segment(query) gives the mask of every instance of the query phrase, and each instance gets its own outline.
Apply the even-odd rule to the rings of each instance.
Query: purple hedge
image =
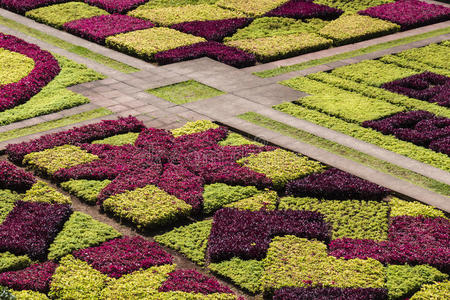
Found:
[[[113,0],[115,1],[107,0],[83,0],[88,4],[93,5],[101,8],[107,11],[112,14],[113,13],[117,13],[122,14],[144,3],[150,1],[148,0]]]
[[[112,15],[103,15],[85,19],[81,19],[66,23],[63,26],[65,30],[71,33],[100,44],[104,44],[106,37],[122,33],[154,27],[154,24],[149,21],[144,20],[125,15],[114,14]]]
[[[159,289],[160,292],[180,291],[188,293],[213,294],[211,293],[233,293],[233,291],[227,287],[222,285],[214,278],[206,276],[194,270],[182,270],[177,270],[169,274],[169,278],[165,281]]]
[[[413,265],[428,264],[436,267],[445,272],[450,272],[450,221],[443,218],[431,218],[404,216],[392,218],[389,230],[389,237],[388,241],[379,242],[372,240],[356,240],[347,238],[334,240],[330,244],[330,255],[347,259],[358,258],[364,259],[370,257],[388,264],[409,264]]]
[[[275,291],[273,300],[311,299],[318,300],[328,300],[332,299],[349,300],[388,300],[388,293],[386,289],[374,288],[348,288],[326,287],[310,287],[304,288],[286,287]]]
[[[30,173],[22,170],[10,163],[3,160],[0,164],[0,189],[8,189],[18,191],[24,191],[30,189],[36,181],[35,177]]]
[[[13,209],[8,215],[4,222],[0,226],[0,251],[8,251],[20,255],[27,254],[33,259],[45,259],[49,245],[53,242],[53,240],[62,228],[65,222],[69,217],[72,211],[69,205],[55,205],[44,203],[18,201]]]
[[[450,118],[438,117],[427,111],[411,111],[409,112],[403,112],[383,119],[363,122],[362,126],[371,128],[381,132],[384,134],[391,134],[402,140],[410,142],[420,146],[426,147],[445,154],[450,155],[450,148],[447,146],[450,135]]]
[[[431,4],[416,0],[398,0],[398,1],[369,8],[365,10],[359,11],[359,14],[366,15],[399,24],[403,30],[435,23],[448,20],[450,17],[450,9],[441,5]]]
[[[125,118],[120,118],[117,120],[105,120],[99,123],[84,126],[57,133],[45,135],[37,139],[17,144],[11,144],[6,147],[6,152],[10,160],[16,163],[21,163],[25,155],[34,152],[38,152],[47,149],[68,144],[85,143],[119,134],[132,131],[137,132],[144,128],[143,123],[134,117],[129,117]]]
[[[12,108],[27,101],[38,92],[58,75],[61,70],[57,60],[49,52],[42,50],[37,46],[26,42],[13,36],[0,33],[0,47],[8,50],[22,54],[29,57],[34,60],[35,65],[29,74],[17,82],[12,83],[0,86],[0,111]]]
[[[389,190],[363,179],[335,168],[331,168],[322,173],[309,175],[309,176],[290,182],[286,185],[286,194],[301,197],[310,197],[330,199],[340,199],[344,200],[349,199],[376,200],[380,200],[387,196],[389,192]]]
[[[232,19],[217,20],[207,21],[198,21],[186,22],[174,25],[171,28],[187,33],[198,36],[203,37],[209,41],[221,42],[224,37],[234,34],[237,30],[246,26],[252,22],[252,18],[236,18]]]
[[[425,72],[420,74],[414,75],[398,80],[383,84],[382,87],[390,91],[408,96],[409,97],[427,101],[432,103],[436,103],[441,106],[450,107],[450,77],[429,72]]]
[[[151,242],[147,241],[141,237],[125,237],[108,241],[97,247],[93,247],[76,251],[72,254],[77,258],[86,262],[99,271],[113,278],[117,278],[140,269],[146,269],[152,266],[171,264],[173,259],[171,255],[163,250],[156,242]]]
[[[50,280],[54,273],[58,265],[52,261],[48,261],[43,263],[34,264],[22,270],[5,272],[0,274],[0,285],[8,287],[12,289],[19,290],[31,290],[40,292],[45,293],[49,291]]]
[[[17,12],[23,14],[27,11],[36,8],[49,5],[61,3],[68,2],[67,0],[0,0],[0,6],[9,10]]]
[[[266,16],[271,17],[285,17],[299,19],[313,18],[330,19],[334,19],[340,16],[343,12],[342,10],[324,5],[314,3],[310,0],[292,0],[267,13]]]
[[[256,59],[254,55],[235,48],[231,47],[212,41],[208,41],[164,51],[155,54],[154,59],[161,65],[169,64],[177,62],[199,58],[206,56],[217,61],[239,68],[249,67],[255,65]]]
[[[219,261],[229,259],[233,257],[240,257],[244,259],[264,259],[273,235],[283,235],[290,234],[306,238],[313,238],[327,242],[330,240],[330,226],[325,222],[322,214],[316,212],[306,211],[243,211],[235,209],[225,208],[215,213],[212,227],[208,242],[208,254],[212,261]]]

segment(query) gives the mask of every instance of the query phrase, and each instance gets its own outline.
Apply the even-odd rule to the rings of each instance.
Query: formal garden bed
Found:
[[[156,242],[123,236],[113,228],[71,208],[71,199],[44,181],[8,162],[1,162],[0,183],[1,192],[0,247],[0,284],[19,299],[94,299],[237,299],[230,288],[196,271],[176,268],[173,257],[158,244],[169,248],[235,285],[248,294],[261,294],[274,299],[407,299],[425,299],[430,293],[443,300],[448,293],[450,222],[446,214],[430,206],[396,197],[390,191],[375,184],[308,158],[279,148],[254,142],[210,121],[196,121],[171,131],[146,127],[134,117],[107,121],[49,135],[27,142],[9,145],[6,151],[9,160],[47,178],[88,204],[94,205],[114,219],[153,236]]]
[[[415,0],[379,0],[375,1],[359,0],[352,1],[344,0],[257,0],[253,1],[235,0],[199,0],[163,1],[127,0],[115,1],[89,0],[81,1],[59,0],[29,0],[25,1],[1,0],[0,6],[25,15],[33,19],[129,54],[160,64],[166,64],[206,56],[237,67],[245,67],[253,65],[257,62],[267,62],[380,36],[400,31],[448,20],[450,16],[450,8]],[[137,39],[143,43],[136,43]]]

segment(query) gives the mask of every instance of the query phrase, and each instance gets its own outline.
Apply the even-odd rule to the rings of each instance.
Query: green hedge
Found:
[[[272,10],[289,1],[290,0],[254,0],[250,1],[246,0],[219,0],[216,4],[218,6],[237,11],[244,13],[250,16],[260,16]]]
[[[273,181],[274,186],[277,188],[283,187],[288,181],[303,177],[313,173],[323,171],[325,166],[318,162],[312,160],[305,156],[300,156],[292,152],[280,149],[267,152],[262,152],[258,154],[253,154],[247,157],[238,160],[238,163],[259,173],[264,174]]]
[[[342,238],[386,240],[388,236],[388,228],[389,206],[386,202],[355,200],[321,200],[313,198],[306,198],[285,197],[280,200],[279,209],[288,210],[306,210],[317,211],[323,214],[328,222],[332,225],[332,239]]]
[[[441,67],[433,67],[425,63],[420,61],[410,60],[406,58],[395,55],[388,55],[381,57],[379,60],[383,62],[388,63],[394,64],[404,68],[408,68],[419,72],[423,72],[427,71],[432,72],[439,74],[445,75],[446,76],[450,76],[450,71],[449,69],[445,69]]]
[[[14,207],[14,203],[17,201],[22,199],[22,196],[20,195],[15,192],[8,190],[1,190],[0,188],[0,200],[1,198],[0,205],[0,224],[3,222],[9,213]]]
[[[151,185],[131,191],[127,191],[121,194],[114,195],[103,202],[103,208],[108,212],[121,219],[129,221],[136,225],[139,228],[146,228],[163,226],[186,217],[190,214],[192,207],[181,200],[152,185]]]
[[[292,286],[298,287],[317,286],[332,286],[344,288],[380,288],[384,287],[385,271],[383,265],[378,261],[370,258],[365,260],[359,259],[354,259],[346,260],[327,255],[327,246],[320,242],[288,235],[283,237],[275,237],[271,243],[264,262],[264,271],[261,281],[262,287],[265,294],[270,294],[276,289]]]
[[[257,211],[262,209],[269,210],[275,210],[277,206],[278,198],[278,194],[274,191],[266,191],[255,195],[249,198],[237,201],[229,204],[224,207],[237,208],[235,209],[244,210]]]
[[[63,229],[59,232],[52,244],[50,245],[49,250],[48,259],[57,259],[73,252],[73,251],[89,247],[96,246],[108,240],[119,237],[122,235],[112,227],[104,223],[97,221],[90,216],[80,212],[74,212],[69,219],[64,225]]]
[[[108,282],[113,281],[109,277],[96,270],[83,261],[76,259],[71,255],[69,255],[62,258],[59,265],[52,278],[48,295],[52,298],[71,300],[78,299],[99,299],[101,292]]]
[[[441,281],[448,278],[449,276],[428,265],[408,266],[410,265],[389,265],[386,269],[386,288],[388,289],[389,299],[402,299],[411,295],[420,289],[422,285],[436,281]]]
[[[199,21],[216,20],[245,17],[246,15],[242,13],[225,9],[207,4],[201,4],[199,5],[188,5],[177,7],[170,7],[152,8],[146,5],[141,5],[136,9],[128,13],[128,15],[135,17],[149,20],[161,26],[169,26],[184,22],[195,21]]]
[[[332,21],[321,29],[318,33],[325,37],[333,40],[335,45],[340,45],[357,42],[368,39],[385,35],[396,32],[400,30],[400,26],[390,22],[366,16],[359,15],[355,14],[356,15],[343,15],[337,19]]]
[[[61,193],[47,184],[47,182],[39,181],[33,185],[32,188],[27,191],[26,192],[23,198],[23,201],[38,202],[42,202],[54,204],[71,204],[72,202],[69,196],[67,196]]]
[[[109,15],[109,13],[104,10],[94,6],[91,6],[85,3],[81,2],[70,2],[66,3],[58,4],[54,5],[46,6],[28,11],[24,14],[28,17],[45,24],[61,29],[65,23],[73,21],[80,19],[89,18],[96,16],[105,15]]]
[[[390,217],[403,216],[415,216],[413,217],[419,216],[430,217],[434,218],[435,217],[439,217],[446,218],[445,213],[429,205],[423,204],[417,201],[408,201],[400,199],[396,197],[392,197],[389,202],[390,210]]]
[[[415,294],[409,299],[412,300],[440,300],[449,299],[450,295],[450,281],[446,281],[432,284],[429,284],[422,286],[421,290]]]
[[[189,122],[187,123],[183,126],[182,127],[171,130],[171,132],[173,136],[178,137],[183,135],[187,135],[206,131],[210,129],[214,129],[219,127],[218,125],[208,120],[197,120],[199,121]]]
[[[106,38],[106,44],[110,47],[125,53],[133,54],[147,60],[153,60],[154,55],[159,52],[168,50],[201,42],[206,41],[204,38],[198,37],[168,28],[154,27],[156,28],[152,28],[125,33],[120,34]]]
[[[244,289],[248,291],[253,294],[257,294],[261,291],[261,287],[260,280],[264,271],[262,261],[254,260],[243,260],[239,258],[235,257],[230,260],[223,261],[218,263],[211,263],[208,267],[211,271],[230,280],[239,287]]]
[[[312,33],[298,33],[300,34],[295,34],[279,36],[272,36],[254,39],[250,39],[236,40],[225,42],[226,45],[238,48],[244,51],[254,54],[259,61],[264,62],[268,62],[300,55],[306,53],[328,48],[332,46],[332,41]]]
[[[84,150],[79,147],[71,145],[63,145],[65,146],[54,147],[54,148],[28,154],[24,158],[23,163],[30,165],[37,170],[44,173],[51,175],[57,171],[62,168],[69,168],[81,164],[91,162],[95,160],[100,159],[95,155],[91,154]]]
[[[93,180],[69,180],[71,181],[63,182],[60,184],[62,188],[71,193],[90,204],[96,204],[97,198],[102,189],[111,183],[111,180],[105,180],[101,181]]]
[[[138,137],[139,133],[132,132],[128,132],[130,133],[121,134],[110,137],[100,140],[93,141],[92,144],[107,144],[115,146],[122,146],[128,144],[134,144],[134,143]]]
[[[436,44],[432,44],[427,46],[419,48],[414,48],[406,50],[396,54],[398,56],[406,59],[411,61],[418,61],[426,64],[436,68],[442,68],[450,70],[449,50],[447,47]]]
[[[315,0],[314,3],[325,5],[332,7],[338,8],[343,10],[347,13],[355,13],[361,10],[363,10],[369,7],[377,6],[383,4],[391,2],[393,2],[396,0],[340,0]]]
[[[45,300],[50,299],[44,294],[39,292],[27,290],[23,290],[21,291],[11,291],[12,295],[14,295],[16,299],[17,300]]]
[[[0,48],[0,86],[20,81],[20,80],[28,75],[33,69],[35,65],[34,60],[27,56],[19,53]]]
[[[212,226],[212,220],[205,220],[199,222],[173,229],[173,230],[162,235],[155,236],[154,238],[157,242],[181,253],[191,260],[200,265],[205,265],[205,254],[208,240]]]
[[[275,109],[284,112],[300,119],[303,119],[311,122],[343,133],[366,142],[376,145],[383,148],[422,162],[447,171],[450,171],[450,160],[448,156],[442,153],[438,153],[428,149],[418,146],[406,141],[402,141],[390,135],[384,135],[381,133],[369,128],[364,128],[356,124],[349,123],[334,117],[290,103],[283,103],[283,104],[275,106]]]
[[[243,199],[251,197],[259,192],[257,188],[253,186],[230,186],[226,184],[222,183],[214,183],[216,184],[205,185],[203,195],[204,201],[203,203],[204,207],[204,211],[206,214],[210,214],[221,208],[226,205]]]
[[[29,257],[25,255],[21,256],[17,256],[9,252],[2,252],[4,253],[0,253],[0,273],[8,271],[23,269],[29,266],[32,262]]]
[[[233,36],[224,38],[225,42],[236,40],[253,39],[276,36],[288,35],[302,33],[316,33],[330,22],[315,18],[314,19],[298,20],[289,18],[275,17],[263,17],[255,19],[249,26],[237,30],[237,31]]]

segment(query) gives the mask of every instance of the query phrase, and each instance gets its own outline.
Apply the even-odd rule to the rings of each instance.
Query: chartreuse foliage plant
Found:
[[[406,59],[411,61],[416,61],[424,63],[432,67],[439,68],[450,69],[450,63],[448,59],[449,53],[450,52],[448,48],[444,46],[437,44],[432,44],[427,46],[419,48],[414,48],[406,50],[396,54],[398,56]]]
[[[187,123],[181,127],[180,128],[172,129],[171,132],[174,137],[178,137],[180,136],[192,134],[206,131],[210,129],[215,129],[220,127],[216,124],[208,120],[197,120],[199,121],[189,122]]]
[[[74,212],[69,219],[64,225],[63,229],[59,232],[52,244],[50,245],[49,250],[48,259],[57,259],[73,252],[73,251],[99,245],[101,243],[114,238],[121,237],[120,233],[110,226],[94,219],[90,216],[80,212]]]
[[[112,281],[112,279],[96,270],[83,261],[76,259],[71,255],[67,255],[61,259],[60,263],[51,280],[49,296],[53,298],[62,299],[99,299],[101,291],[105,288],[106,284]]]
[[[206,4],[201,4],[197,5],[188,5],[177,7],[170,7],[152,8],[146,5],[141,5],[136,9],[128,13],[128,15],[135,17],[149,20],[161,26],[169,26],[184,22],[196,21],[219,20],[225,19],[246,17],[246,14],[239,12],[221,8],[219,7]]]
[[[0,253],[0,272],[3,272],[17,270],[22,269],[28,267],[31,263],[31,261],[29,257],[25,255],[19,256],[17,256],[9,252],[2,252],[4,253]]]
[[[241,12],[247,14],[251,16],[258,16],[262,15],[279,6],[289,1],[290,0],[256,0],[252,1],[240,0],[219,0],[216,4],[221,7]]]
[[[34,67],[35,63],[34,60],[27,56],[19,53],[0,48],[0,86],[16,82],[20,80],[29,74]]]
[[[0,205],[0,224],[3,222],[9,213],[14,207],[14,203],[17,201],[22,199],[22,196],[18,194],[15,192],[8,190],[0,190],[0,200],[1,198]]]
[[[441,67],[434,67],[425,63],[426,62],[409,59],[393,54],[391,55],[387,55],[380,58],[379,60],[383,62],[397,65],[404,68],[408,68],[419,72],[423,72],[427,71],[447,76],[450,76],[450,69],[445,69]]]
[[[239,134],[238,133],[230,132],[226,138],[218,143],[221,146],[233,146],[252,145],[262,146],[264,145],[260,143],[255,141],[250,140]]]
[[[275,210],[277,205],[278,199],[278,194],[274,191],[266,191],[255,195],[249,198],[237,201],[229,204],[225,206],[242,210],[248,210],[255,211],[263,209],[268,210]]]
[[[318,32],[320,35],[333,40],[335,45],[340,45],[380,36],[392,33],[400,30],[400,26],[390,22],[366,16],[356,15],[344,15],[326,25]]]
[[[256,187],[252,186],[232,186],[222,183],[217,183],[213,184],[207,185],[204,188],[203,197],[204,201],[203,203],[204,207],[204,211],[206,214],[210,214],[228,204],[244,199],[249,198],[260,192]]]
[[[253,171],[264,174],[273,181],[274,186],[281,189],[288,181],[302,177],[317,172],[324,170],[325,166],[318,162],[310,159],[305,156],[300,156],[292,152],[287,151],[280,149],[267,152],[262,152],[258,154],[251,154],[250,156],[240,159],[238,163],[253,170]]]
[[[60,184],[62,188],[71,193],[90,204],[96,204],[97,198],[101,191],[103,189],[111,183],[111,180],[105,180],[101,181],[93,180],[86,180],[83,179],[79,180],[72,180],[64,182]]]
[[[157,242],[172,249],[177,250],[191,260],[200,265],[205,265],[205,253],[206,251],[208,238],[212,227],[212,220],[205,220],[188,225],[176,228],[162,235],[159,235],[154,237]]]
[[[204,38],[198,37],[177,31],[173,29],[160,27],[152,28],[125,33],[120,34],[106,38],[106,45],[113,48],[126,53],[132,54],[147,60],[153,60],[154,55],[159,52],[206,41]]]
[[[103,202],[103,206],[106,211],[111,213],[117,217],[131,222],[139,228],[146,228],[165,225],[187,216],[191,213],[192,207],[176,197],[169,194],[153,185],[149,185],[145,187],[115,195],[107,199]]]
[[[115,146],[120,146],[128,144],[134,144],[134,143],[138,137],[139,133],[132,132],[128,132],[130,133],[121,134],[110,137],[100,140],[93,141],[92,144],[107,144]]]
[[[183,104],[197,101],[218,96],[224,94],[224,92],[208,86],[194,80],[189,80],[187,81],[178,83],[149,90],[147,92],[166,100],[178,104]],[[201,122],[198,126],[202,127]]]
[[[39,202],[44,202],[54,204],[71,204],[71,200],[70,197],[63,194],[58,191],[50,186],[45,182],[39,181],[33,185],[31,189],[27,190],[22,200],[24,201]]]
[[[353,287],[363,287],[382,288],[384,284],[385,273],[384,266],[379,262],[373,259],[352,259],[348,260],[336,258],[328,255],[326,245],[318,241],[309,240],[288,235],[283,237],[275,237],[272,241],[268,250],[266,258],[263,260],[264,266],[264,271],[261,281],[263,292],[270,295],[275,289],[291,286],[301,287],[318,286],[331,286],[344,288]]]
[[[6,300],[15,300],[15,298],[11,293],[6,287],[0,286],[0,298]]]
[[[411,265],[389,265],[386,269],[386,287],[388,290],[389,299],[402,299],[411,295],[417,291],[425,284],[444,280],[449,277],[447,274],[443,273],[432,267],[427,265],[409,266]]]
[[[400,199],[396,197],[392,197],[389,202],[390,210],[390,217],[403,216],[415,216],[413,217],[421,216],[433,218],[439,217],[446,218],[445,214],[441,211],[429,205],[424,204],[417,201],[409,201]]]
[[[321,200],[313,198],[307,198],[285,197],[280,200],[279,209],[286,210],[290,209],[295,210],[303,210],[316,211],[323,214],[332,227],[332,239],[345,238],[383,240],[387,240],[388,227],[389,204],[380,201],[348,200]]]
[[[184,6],[189,5],[210,4],[214,4],[219,0],[154,0],[144,4],[146,7],[151,8],[169,7]]]
[[[367,9],[365,8],[376,6],[387,3],[393,2],[396,0],[360,0],[356,1],[348,0],[315,0],[314,3],[325,5],[341,9],[348,13],[355,13],[360,10]]]
[[[448,299],[450,296],[450,281],[448,280],[447,280],[443,282],[439,282],[432,284],[427,284],[423,286],[422,287],[419,292],[418,292],[409,299],[414,300],[433,300]]]
[[[226,260],[221,262],[209,264],[208,268],[213,272],[219,275],[229,279],[235,284],[244,289],[254,294],[259,293],[261,290],[260,278],[261,278],[264,271],[262,261],[254,260],[245,260],[235,257],[230,260]]]
[[[95,155],[91,154],[84,150],[79,147],[71,145],[65,145],[38,152],[34,152],[26,155],[22,163],[31,165],[34,168],[50,175],[63,168],[69,168],[81,164],[91,162],[95,160],[100,159]]]
[[[11,290],[11,294],[15,297],[16,300],[45,300],[49,299],[45,294],[38,292],[29,290],[25,290],[19,291]]]
[[[70,2],[48,6],[43,7],[31,10],[26,12],[25,15],[39,22],[52,26],[59,28],[62,28],[63,25],[68,22],[80,19],[103,15],[108,15],[109,13],[104,10],[94,6],[91,6],[82,2]]]

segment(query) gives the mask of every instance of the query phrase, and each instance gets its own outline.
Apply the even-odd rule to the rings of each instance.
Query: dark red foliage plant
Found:
[[[30,290],[44,293],[48,292],[51,278],[53,275],[58,265],[52,261],[48,261],[43,263],[34,264],[22,270],[5,272],[0,274],[0,286],[5,286],[15,290]]]

